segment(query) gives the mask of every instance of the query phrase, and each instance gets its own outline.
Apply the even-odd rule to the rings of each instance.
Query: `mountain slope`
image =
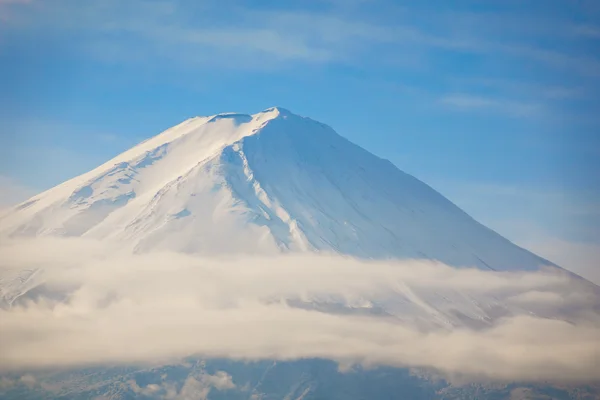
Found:
[[[478,223],[430,187],[340,136],[327,126],[279,108],[271,108],[255,115],[231,114],[192,118],[146,141],[90,172],[68,181],[21,204],[0,219],[0,235],[13,237],[55,235],[96,238],[115,242],[139,252],[170,250],[202,254],[325,251],[367,258],[430,258],[452,265],[499,270],[531,270],[550,263],[519,247]]]

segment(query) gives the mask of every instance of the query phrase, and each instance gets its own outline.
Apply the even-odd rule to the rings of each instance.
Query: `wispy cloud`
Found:
[[[31,2],[33,0],[0,0],[0,22],[7,23],[11,21],[11,7],[26,4]]]
[[[272,359],[325,358],[348,364],[430,367],[451,376],[456,373],[475,379],[584,381],[600,379],[595,364],[600,352],[597,341],[600,317],[595,314],[596,298],[590,285],[552,271],[508,273],[452,268],[436,263],[420,261],[370,263],[338,257],[309,256],[207,260],[178,254],[127,255],[111,252],[101,243],[70,239],[40,239],[32,241],[6,242],[0,248],[4,281],[15,271],[29,270],[43,261],[45,269],[39,276],[38,289],[20,298],[11,308],[0,309],[0,366],[5,369],[138,362],[169,362],[191,355],[251,360]],[[478,313],[476,304],[500,301],[509,306],[506,319],[493,319],[487,328],[446,329],[443,321],[453,316],[452,302],[439,302],[439,298],[464,299],[465,294],[479,300],[467,307]],[[225,375],[208,380],[213,387],[232,385]],[[567,308],[573,325],[554,318]],[[376,304],[388,313],[369,313]],[[311,309],[301,304],[318,304],[323,309]],[[430,319],[440,323],[422,325],[421,321]],[[531,311],[546,318],[531,317]],[[403,318],[391,317],[398,311]],[[342,306],[347,312],[334,312]],[[564,301],[557,306],[558,296]]]
[[[32,0],[0,0],[0,7],[5,6],[17,4],[24,4],[31,3]]]
[[[588,38],[595,39],[600,39],[600,28],[599,26],[589,25],[578,25],[574,27],[573,31],[576,35],[581,36]]]
[[[551,49],[541,47],[527,46],[512,44],[500,44],[495,46],[498,50],[521,57],[537,61],[551,67],[587,76],[596,78],[600,76],[600,60],[592,56],[577,54],[575,55]]]
[[[0,0],[0,7],[5,7],[10,5],[21,4],[26,4],[31,2],[33,0]]]
[[[519,117],[527,117],[538,116],[543,113],[543,108],[540,104],[525,103],[513,100],[500,99],[491,97],[463,94],[448,94],[438,100],[441,104],[457,110],[487,110]]]
[[[159,56],[178,60],[183,63],[219,64],[237,68],[256,67],[255,57],[271,57],[259,65],[264,69],[270,66],[269,62],[304,62],[319,63],[359,61],[370,53],[373,45],[378,45],[379,62],[384,63],[386,58],[411,49],[426,53],[440,49],[462,53],[466,52],[495,58],[498,54],[535,61],[554,68],[565,69],[586,75],[596,76],[600,62],[593,57],[569,54],[546,45],[523,42],[512,37],[500,37],[508,19],[514,25],[514,16],[504,16],[504,23],[499,23],[496,16],[483,13],[459,19],[453,14],[447,15],[442,12],[430,16],[439,24],[427,30],[416,22],[411,23],[411,8],[394,11],[401,14],[391,23],[373,9],[374,1],[357,1],[342,14],[331,10],[310,11],[303,9],[286,10],[284,6],[267,9],[253,9],[242,3],[232,3],[226,14],[222,13],[222,7],[211,1],[198,4],[165,1],[153,2],[136,1],[124,3],[112,0],[100,3],[79,3],[66,0],[55,0],[31,13],[30,22],[50,30],[67,29],[86,32],[87,42],[84,47],[94,55],[94,46],[99,45],[106,51],[110,46],[132,50],[144,48],[149,56]],[[519,32],[529,38],[540,36],[539,32],[526,29]],[[594,34],[596,28],[583,26],[577,29],[589,36]],[[526,18],[516,19],[519,26],[528,27],[531,21]],[[112,50],[113,54],[126,58],[128,51]],[[546,29],[543,34],[551,34],[557,29]],[[480,26],[496,27],[482,30]],[[466,19],[470,24],[459,24]],[[142,48],[138,40],[144,40]]]
[[[477,77],[462,77],[452,79],[453,84],[481,89],[492,89],[495,93],[499,93],[515,97],[535,100],[540,102],[554,100],[558,101],[563,100],[570,100],[583,99],[589,95],[588,89],[577,85],[544,84],[523,80]]]

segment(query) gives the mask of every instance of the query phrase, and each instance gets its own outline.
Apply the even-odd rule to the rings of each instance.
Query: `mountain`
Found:
[[[521,248],[482,225],[429,186],[347,140],[326,125],[277,107],[252,115],[230,113],[191,118],[138,145],[93,170],[31,198],[0,217],[0,239],[49,236],[95,238],[125,251],[144,253],[164,250],[208,257],[225,254],[335,253],[367,259],[431,259],[456,267],[476,267],[485,271],[530,271],[553,264]],[[600,389],[597,383],[585,386],[536,382],[485,382],[483,375],[470,385],[456,384],[424,362],[422,369],[359,365],[345,371],[335,361],[317,358],[239,360],[190,357],[167,365],[97,365],[33,369],[0,374],[0,397],[8,399],[171,398],[250,399],[413,399],[518,398],[596,399]],[[529,352],[509,347],[499,366],[510,371],[509,361],[540,352],[534,344],[545,336],[527,329],[508,330],[519,317],[562,320],[575,327],[578,316],[598,315],[599,289],[583,279],[559,280],[532,279],[531,274],[500,274],[444,268],[462,275],[446,287],[425,279],[424,285],[383,273],[391,285],[360,292],[357,298],[340,293],[313,293],[301,287],[302,296],[283,294],[257,298],[264,305],[285,303],[285,307],[333,317],[334,326],[342,318],[360,318],[361,325],[390,320],[421,333],[457,330],[461,339],[456,352],[461,358],[473,333],[492,335],[489,348],[473,345],[484,357],[506,334],[525,335]],[[34,348],[48,328],[51,338],[61,337],[62,327],[74,319],[76,323],[58,348],[68,355],[70,343],[91,334],[81,328],[92,322],[94,330],[112,320],[102,310],[123,306],[127,322],[166,321],[169,341],[180,328],[171,324],[170,313],[186,312],[185,320],[197,318],[197,308],[178,310],[186,302],[175,301],[175,308],[153,309],[176,292],[176,299],[196,299],[197,292],[219,293],[224,280],[210,280],[214,272],[190,276],[191,286],[153,280],[153,274],[131,282],[119,269],[116,292],[103,274],[90,276],[101,283],[90,287],[70,277],[82,266],[77,258],[60,282],[45,288],[42,260],[22,270],[11,270],[10,260],[0,260],[0,311],[8,318],[13,311],[25,319],[10,319],[20,328],[28,321],[36,325],[20,335],[8,332],[7,338],[23,337]],[[125,289],[139,284],[150,287],[151,313],[138,312],[148,299],[135,290],[130,300]],[[389,342],[390,353],[397,351],[391,333],[378,333],[372,343]],[[568,348],[581,358],[583,331]],[[481,274],[473,286],[456,284],[472,272]],[[226,313],[236,301],[227,290],[227,307],[216,311]],[[50,312],[50,329],[42,323],[40,310]],[[108,254],[102,263],[90,265],[101,270],[113,261]],[[198,341],[202,341],[203,323],[196,324]],[[482,283],[489,277],[495,280],[488,291]],[[241,291],[248,278],[233,286]],[[316,274],[321,280],[326,272],[320,268]],[[566,354],[554,348],[546,353]],[[480,365],[469,355],[467,363]],[[536,371],[536,364],[527,364],[527,369]],[[561,334],[548,331],[550,339]],[[275,337],[289,332],[272,332]]]
[[[136,146],[95,169],[38,195],[19,205],[0,218],[0,237],[44,236],[87,237],[117,243],[138,252],[165,250],[208,255],[228,253],[331,252],[371,259],[423,258],[438,260],[450,265],[496,270],[532,270],[551,263],[515,245],[476,221],[440,194],[419,180],[401,171],[390,162],[374,155],[347,140],[326,125],[279,108],[271,108],[253,115],[230,113],[191,118]]]

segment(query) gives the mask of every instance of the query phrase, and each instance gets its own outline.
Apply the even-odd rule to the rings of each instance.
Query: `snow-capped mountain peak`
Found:
[[[204,254],[242,252],[319,251],[334,252],[367,258],[428,258],[459,266],[475,266],[485,269],[534,269],[548,262],[518,247],[475,221],[430,187],[398,169],[390,162],[377,157],[348,141],[324,124],[292,113],[280,107],[273,107],[255,114],[226,113],[189,119],[143,142],[95,169],[28,200],[0,219],[0,234],[11,236],[80,236],[112,241],[142,252],[164,249]]]

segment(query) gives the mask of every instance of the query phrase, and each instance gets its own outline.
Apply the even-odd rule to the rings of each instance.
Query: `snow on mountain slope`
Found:
[[[550,263],[515,245],[477,222],[430,187],[340,136],[328,126],[280,108],[271,108],[255,115],[231,114],[192,118],[136,146],[96,169],[31,198],[0,218],[0,235],[13,237],[57,235],[95,238],[115,242],[139,252],[169,250],[200,254],[301,252],[310,251],[334,252],[366,258],[425,258],[439,260],[450,265],[499,270],[532,270]]]

